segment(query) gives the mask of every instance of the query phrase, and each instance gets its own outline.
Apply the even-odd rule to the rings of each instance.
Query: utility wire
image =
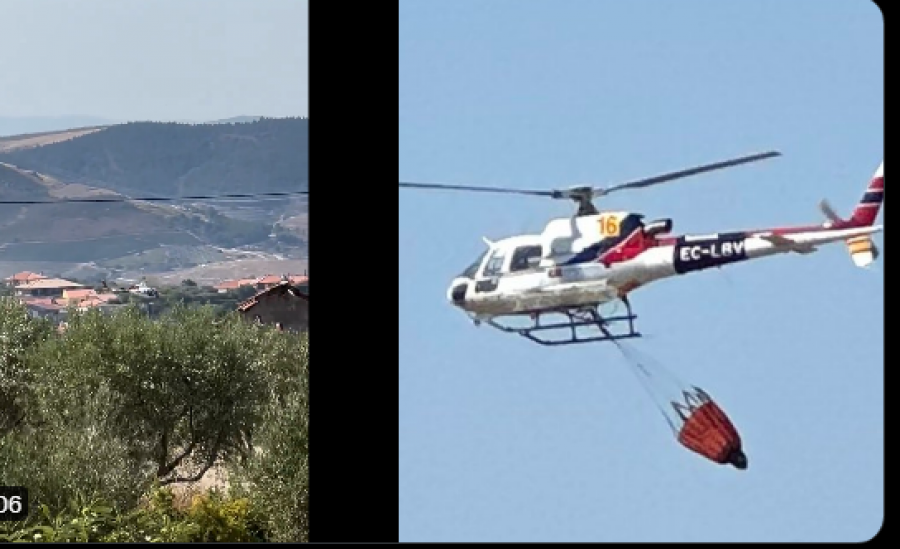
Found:
[[[308,195],[308,191],[302,191],[267,193],[232,194],[174,197],[145,197],[135,198],[122,196],[104,198],[100,197],[84,198],[72,198],[52,200],[0,200],[0,205],[29,205],[75,203],[113,203],[139,201],[156,202],[161,202],[195,200],[216,200],[239,199],[260,199]]]

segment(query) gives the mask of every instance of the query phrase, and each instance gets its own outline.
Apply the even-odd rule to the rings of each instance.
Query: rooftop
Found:
[[[286,281],[281,282],[267,289],[261,291],[238,305],[237,310],[241,312],[245,312],[254,306],[259,303],[259,298],[269,295],[286,292],[291,292],[291,294],[308,300],[308,287],[302,289],[295,286]]]
[[[95,297],[97,296],[96,292],[92,289],[78,289],[76,290],[66,290],[64,293],[65,297],[71,299],[82,299],[90,297]]]
[[[268,274],[258,278],[255,282],[258,284],[278,284],[283,280],[281,276]]]
[[[15,287],[18,289],[26,290],[35,289],[48,289],[71,288],[81,288],[85,286],[74,282],[57,278],[44,278],[31,281]]]
[[[5,279],[6,281],[15,283],[22,282],[26,282],[34,280],[38,280],[48,278],[41,274],[35,273],[27,271],[22,271],[24,272],[17,273]]]

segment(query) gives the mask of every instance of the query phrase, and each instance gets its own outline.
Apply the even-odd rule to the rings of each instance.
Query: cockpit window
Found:
[[[477,260],[470,265],[460,276],[471,279],[474,279],[476,275],[478,270],[482,263],[485,256],[487,255],[488,251],[486,250],[479,255]]]
[[[496,249],[484,269],[483,277],[489,277],[498,276],[501,272],[506,255],[504,249]]]
[[[510,268],[511,272],[523,271],[536,266],[539,262],[542,255],[542,249],[540,245],[535,245],[531,246],[522,246],[516,249],[513,255]]]

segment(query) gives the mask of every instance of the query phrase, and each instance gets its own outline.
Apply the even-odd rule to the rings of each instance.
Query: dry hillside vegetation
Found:
[[[96,127],[94,128],[87,128],[67,130],[63,131],[21,135],[17,136],[0,137],[0,153],[26,149],[65,141],[92,133],[101,131],[104,127]]]

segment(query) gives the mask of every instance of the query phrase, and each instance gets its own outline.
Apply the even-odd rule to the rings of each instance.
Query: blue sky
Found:
[[[308,0],[153,0],[92,0],[88,2],[61,2],[54,0],[32,0],[3,3],[3,30],[0,34],[0,70],[4,77],[0,92],[0,116],[39,116],[90,115],[116,120],[211,120],[241,115],[259,115],[276,117],[308,115]]]
[[[477,328],[444,301],[448,282],[485,248],[481,240],[540,230],[549,218],[569,215],[572,205],[544,199],[402,190],[400,194],[400,419],[400,532],[402,541],[863,541],[880,530],[883,516],[883,263],[865,271],[853,266],[844,247],[835,245],[811,256],[784,256],[658,283],[632,295],[640,330],[649,337],[637,347],[712,395],[730,415],[743,436],[750,466],[746,472],[714,465],[680,447],[612,345],[550,350],[486,327]],[[674,219],[676,232],[695,233],[822,221],[815,204],[825,196],[845,215],[859,199],[883,156],[883,20],[875,4],[862,0],[712,2],[708,0],[562,1],[463,0],[438,2],[399,1],[399,179],[533,188],[612,183],[760,150],[778,149],[784,157],[606,199],[602,206]]]

